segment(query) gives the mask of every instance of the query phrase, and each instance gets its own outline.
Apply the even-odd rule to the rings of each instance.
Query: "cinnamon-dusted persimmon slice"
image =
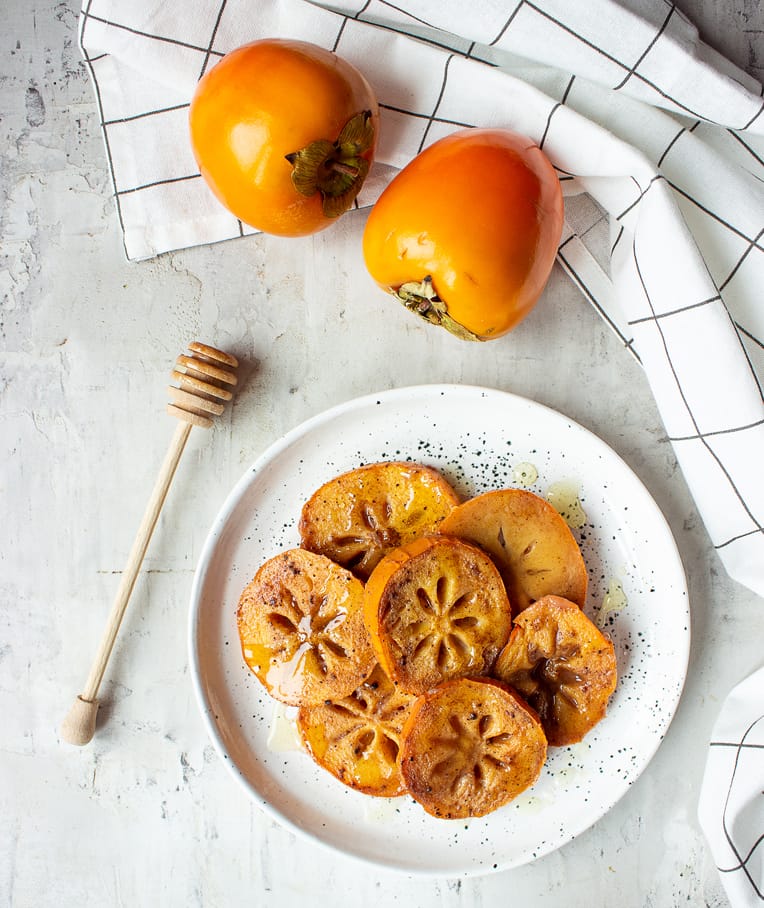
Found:
[[[392,797],[404,794],[405,788],[397,762],[402,726],[416,698],[397,689],[378,664],[368,678],[350,695],[340,700],[300,708],[297,719],[298,728],[305,746],[316,762],[349,787],[374,796]]]
[[[237,613],[237,623],[244,658],[249,667],[275,699],[293,706],[319,703],[329,699],[339,699],[351,693],[371,672],[375,663],[374,653],[363,619],[363,584],[350,573],[323,556],[293,548],[265,561],[241,595]]]
[[[560,746],[578,742],[604,717],[608,701],[617,684],[617,666],[613,644],[574,603],[556,596],[545,596],[524,610],[516,619],[509,642],[498,658],[494,671],[497,677],[514,687],[538,713],[550,744]]]
[[[364,616],[377,657],[389,677],[405,691],[420,694],[447,679],[487,673],[507,640],[511,629],[511,610],[501,578],[491,559],[479,549],[458,539],[442,536],[432,536],[419,539],[393,551],[379,562],[366,584],[364,599]]]
[[[516,614],[544,595],[552,594],[562,596],[583,607],[586,598],[587,572],[578,544],[564,520],[548,502],[531,492],[519,489],[503,489],[479,495],[453,509],[440,525],[439,532],[468,540],[478,545],[492,556],[498,566],[507,588],[512,609]]]
[[[484,815],[511,801],[537,780],[546,758],[547,744],[542,727],[535,713],[512,691],[500,683],[483,678],[453,680],[443,684],[417,699],[404,726],[399,761],[403,778],[411,795],[433,816],[450,819]]]
[[[443,476],[434,469],[418,464],[393,461],[369,464],[337,476],[319,488],[303,506],[299,526],[302,547],[323,554],[365,580],[382,557],[391,550],[433,531],[450,510],[460,501],[457,494]]]

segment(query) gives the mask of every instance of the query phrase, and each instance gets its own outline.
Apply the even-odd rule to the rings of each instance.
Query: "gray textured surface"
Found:
[[[379,903],[425,906],[483,906],[518,900],[540,906],[727,905],[694,815],[708,735],[725,693],[760,662],[761,600],[725,577],[683,484],[641,371],[560,272],[555,271],[542,303],[509,339],[467,347],[442,332],[428,331],[373,290],[357,251],[364,214],[355,213],[324,234],[296,242],[259,237],[167,255],[136,266],[124,260],[90,85],[76,47],[74,4],[12,1],[5,6],[0,77],[0,437],[3,514],[0,536],[0,903],[12,905],[319,905],[328,891],[336,908]],[[377,389],[435,381],[483,384],[512,391],[559,409],[600,435],[632,466],[660,504],[675,534],[688,573],[693,611],[693,642],[689,680],[676,718],[649,769],[607,817],[562,850],[520,870],[460,883],[412,880],[358,866],[289,835],[242,798],[207,742],[192,696],[186,657],[186,610],[193,569],[208,526],[232,484],[255,456],[284,431],[331,404]],[[139,582],[102,692],[101,729],[92,745],[82,750],[61,747],[56,728],[85,675],[156,470],[173,428],[163,412],[168,366],[189,339],[199,336],[230,348],[245,360],[245,383],[232,411],[209,436],[193,435]],[[762,78],[764,20],[759,4],[747,0],[680,4],[710,43],[758,78]],[[590,241],[606,243],[606,227],[590,209],[577,211],[592,223]]]

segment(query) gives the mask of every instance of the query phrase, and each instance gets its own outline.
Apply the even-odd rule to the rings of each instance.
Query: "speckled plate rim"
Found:
[[[300,837],[363,864],[423,877],[460,878],[482,875],[524,865],[555,851],[591,827],[617,803],[646,768],[657,750],[676,712],[686,676],[690,649],[690,617],[685,574],[679,553],[668,523],[650,494],[630,467],[604,441],[584,427],[554,409],[509,392],[477,386],[453,384],[432,384],[398,388],[358,397],[336,405],[304,421],[275,441],[256,459],[230,491],[209,531],[200,554],[191,589],[188,640],[191,678],[196,699],[209,737],[228,770],[251,799],[270,817]],[[652,531],[660,536],[677,599],[681,604],[680,623],[684,621],[684,633],[678,640],[672,657],[675,686],[661,706],[659,723],[640,751],[639,762],[630,778],[592,813],[582,811],[577,824],[573,824],[559,840],[544,844],[531,854],[509,855],[503,860],[445,870],[436,866],[404,864],[393,856],[369,856],[352,847],[343,846],[305,828],[249,781],[229,752],[219,726],[211,696],[201,678],[199,628],[203,590],[221,535],[252,484],[264,468],[275,461],[294,444],[311,436],[315,431],[353,411],[420,398],[423,404],[432,396],[458,398],[463,402],[476,398],[494,397],[509,407],[518,406],[545,419],[557,420],[580,438],[587,447],[617,466],[639,491],[651,513]],[[409,452],[397,459],[428,460]]]

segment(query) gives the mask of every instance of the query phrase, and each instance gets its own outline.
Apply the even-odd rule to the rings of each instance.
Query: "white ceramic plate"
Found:
[[[660,511],[640,481],[608,446],[573,421],[534,402],[498,391],[466,386],[438,385],[393,390],[342,404],[302,424],[270,447],[245,474],[228,497],[205,543],[192,590],[190,636],[192,674],[201,709],[216,747],[246,791],[267,812],[289,828],[351,856],[409,873],[462,876],[522,865],[563,845],[604,815],[638,777],[661,742],[675,710],[685,678],[689,648],[689,616],[685,577],[673,538]],[[302,504],[316,488],[335,475],[368,462],[407,458],[439,468],[465,497],[493,488],[515,485],[514,471],[519,463],[533,463],[539,475],[531,490],[543,495],[552,482],[575,482],[588,520],[577,535],[591,577],[586,611],[595,621],[611,580],[621,583],[628,604],[610,615],[605,627],[616,645],[620,680],[605,719],[578,745],[552,750],[538,783],[512,803],[484,818],[464,821],[432,819],[409,797],[381,800],[350,790],[319,767],[303,751],[276,751],[268,743],[275,705],[242,660],[234,617],[239,595],[262,561],[298,543],[297,523]]]

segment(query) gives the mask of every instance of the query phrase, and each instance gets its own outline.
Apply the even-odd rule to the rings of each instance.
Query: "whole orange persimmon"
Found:
[[[503,129],[467,129],[445,136],[417,156],[393,179],[372,209],[365,228],[363,243],[365,263],[372,278],[413,312],[465,339],[484,340],[499,337],[514,328],[534,307],[551,273],[562,231],[563,203],[559,180],[548,158],[532,140]]]
[[[228,54],[200,80],[190,106],[190,131],[192,148],[202,175],[220,201],[239,219],[264,232],[285,236],[301,236],[324,229],[351,206],[371,166],[376,144],[379,117],[377,101],[366,79],[355,67],[332,52],[306,42],[266,38],[243,46]]]

